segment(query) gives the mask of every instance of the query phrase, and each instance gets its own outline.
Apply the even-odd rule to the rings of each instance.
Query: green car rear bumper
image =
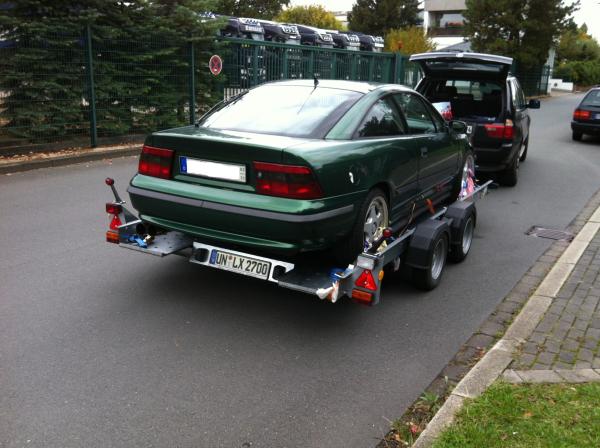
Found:
[[[271,197],[248,192],[231,190],[156,178],[136,174],[128,189],[132,204],[138,211],[142,220],[161,228],[180,231],[205,242],[285,255],[292,255],[302,252],[326,249],[348,234],[355,220],[355,212],[362,201],[363,193],[309,201]]]

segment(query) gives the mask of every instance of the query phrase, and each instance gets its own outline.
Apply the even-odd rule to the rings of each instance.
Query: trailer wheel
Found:
[[[471,247],[474,234],[475,222],[475,218],[473,214],[470,214],[461,224],[461,226],[458,230],[458,238],[455,244],[452,244],[449,254],[450,261],[457,263],[463,261],[467,256]]]
[[[429,262],[427,268],[413,268],[412,277],[413,283],[419,288],[427,291],[436,288],[440,282],[446,262],[448,253],[448,238],[446,233],[442,231],[436,238],[431,246],[429,253]]]
[[[474,230],[476,223],[476,209],[474,203],[460,201],[449,206],[446,214],[446,218],[451,219],[450,230],[451,234],[449,260],[453,262],[462,262],[467,256],[471,247],[474,235]]]

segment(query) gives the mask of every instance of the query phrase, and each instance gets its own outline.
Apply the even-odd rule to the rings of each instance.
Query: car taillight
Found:
[[[591,116],[591,112],[586,110],[577,109],[574,111],[573,118],[575,120],[590,120]]]
[[[167,149],[153,147],[144,145],[140,157],[138,171],[140,174],[167,179],[171,177],[171,173],[174,151]]]
[[[484,124],[485,129],[488,136],[489,137],[493,138],[512,139],[514,135],[514,124],[512,120],[508,119],[503,123]]]
[[[312,171],[309,167],[278,164],[262,162],[254,162],[253,164],[256,176],[256,189],[258,193],[267,195],[299,199],[316,199],[322,197],[322,191],[314,176]]]

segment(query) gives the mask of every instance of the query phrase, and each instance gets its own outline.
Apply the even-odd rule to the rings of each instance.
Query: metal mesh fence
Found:
[[[187,124],[193,121],[197,111],[202,112],[223,96],[228,97],[265,82],[286,79],[312,79],[314,75],[322,79],[353,80],[403,84],[414,88],[421,76],[420,68],[399,54],[362,52],[226,38],[211,45],[212,50],[184,41],[174,41],[159,35],[146,35],[138,39],[120,39],[111,33],[104,35],[101,29],[87,28],[79,32],[48,35],[26,36],[18,41],[0,41],[0,155],[39,149],[46,150],[139,140],[151,131]],[[523,73],[515,70],[528,97],[546,93],[551,69],[547,67]],[[217,52],[224,58],[223,74],[215,77],[207,70],[211,50]]]
[[[55,34],[43,36],[31,36],[22,39],[18,42],[4,41],[0,47],[0,147],[21,146],[36,143],[89,137],[88,102],[85,97],[85,55],[83,34]]]

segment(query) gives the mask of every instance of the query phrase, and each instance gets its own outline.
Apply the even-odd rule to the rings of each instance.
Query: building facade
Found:
[[[424,28],[439,49],[454,45],[459,44],[465,41],[464,32],[464,27],[465,21],[463,13],[466,9],[465,0],[424,0]]]

